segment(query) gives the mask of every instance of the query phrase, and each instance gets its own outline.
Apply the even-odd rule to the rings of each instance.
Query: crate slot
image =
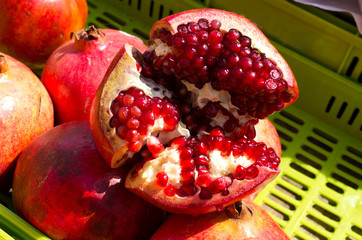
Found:
[[[323,161],[326,161],[327,160],[327,156],[312,148],[306,145],[302,145],[301,148],[306,152],[314,156]]]
[[[340,222],[340,217],[333,213],[320,206],[316,204],[315,204],[311,207],[315,210],[321,214],[332,220],[336,222]]]
[[[304,121],[298,117],[290,113],[283,110],[280,112],[280,116],[281,115],[286,118],[298,124],[299,125],[304,125]]]
[[[132,0],[128,0],[128,5],[131,6],[132,4]]]
[[[308,191],[308,187],[304,184],[303,184],[300,182],[296,180],[291,177],[286,175],[282,175],[281,179],[282,178],[285,181],[289,183],[299,189],[304,191]]]
[[[108,28],[117,29],[117,27],[105,19],[100,17],[97,17],[96,20],[100,23],[107,27]]]
[[[159,12],[158,19],[161,19],[163,16],[164,5],[163,7],[162,3],[159,8]]]
[[[279,118],[275,118],[274,121],[275,123],[284,128],[293,133],[298,133],[298,129],[287,123],[281,119]]]
[[[302,200],[302,196],[299,194],[298,194],[284,186],[280,184],[276,184],[275,187],[275,189],[292,198],[293,199],[298,200],[298,201]]]
[[[149,15],[151,18],[153,15],[154,1],[152,0],[150,4]]]
[[[351,227],[351,230],[362,237],[362,229],[354,225]]]
[[[334,232],[335,230],[335,228],[314,216],[310,214],[309,214],[306,216],[307,220],[308,220],[314,224],[328,231],[329,232]]]
[[[302,162],[307,164],[317,169],[318,170],[320,170],[322,168],[320,164],[317,163],[305,156],[301,154],[296,154],[296,158],[302,161]]]
[[[148,34],[143,32],[143,31],[137,28],[133,28],[132,31],[134,33],[138,35],[142,38],[144,39],[148,39]]]
[[[351,125],[352,125],[358,115],[360,111],[358,108],[355,108],[349,120],[348,119],[348,124]]]
[[[336,117],[339,119],[341,118],[346,109],[348,104],[346,103],[348,102],[343,102],[338,112]]]
[[[95,9],[99,8],[96,6],[98,5],[96,5],[93,3],[88,1],[87,4],[88,2],[88,7]]]
[[[362,72],[361,72],[357,79],[358,83],[362,83]]]
[[[326,203],[331,206],[335,207],[337,206],[337,202],[330,198],[322,194],[323,195],[319,195],[318,198],[318,199],[324,203]]]
[[[355,183],[336,173],[332,173],[331,176],[333,178],[345,184],[346,185],[355,189],[358,189],[358,184]]]
[[[284,207],[289,210],[293,211],[297,210],[296,209],[295,205],[292,204],[285,200],[274,194],[269,194],[268,196],[270,200],[271,200],[279,205]]]
[[[337,164],[337,168],[342,171],[355,178],[359,180],[361,180],[362,179],[362,175],[351,169],[341,164]]]
[[[356,67],[358,62],[359,62],[359,58],[356,56],[354,57],[353,57],[351,62],[347,69],[347,70],[345,75],[349,77],[351,76],[353,72]]]
[[[350,236],[348,236],[347,235],[346,240],[358,240]]]
[[[305,239],[299,236],[295,235],[296,236],[293,236],[292,240],[305,240]]]
[[[349,152],[355,155],[360,158],[362,158],[362,152],[359,150],[353,147],[349,146],[348,145],[347,149]]]
[[[104,12],[104,16],[105,16],[117,23],[123,26],[127,25],[125,24],[127,23],[118,17],[108,12]]]
[[[326,185],[327,187],[333,190],[338,193],[343,194],[344,192],[345,191],[341,188],[330,182],[327,182]]]
[[[355,160],[352,158],[346,155],[342,155],[342,159],[347,162],[357,167],[362,170],[362,163],[361,163],[356,160]]]
[[[326,144],[313,137],[309,136],[308,135],[307,139],[309,142],[327,151],[328,152],[332,152],[333,148]]]
[[[301,225],[300,227],[301,231],[312,237],[316,239],[323,240],[328,240],[328,238],[322,235],[314,230],[313,230],[305,225]]]
[[[285,151],[287,148],[287,146],[281,143],[281,147],[282,151]]]
[[[284,221],[289,221],[290,219],[288,215],[278,210],[266,203],[262,203],[261,205],[263,209],[264,209],[269,213],[280,219]]]
[[[298,164],[297,164],[293,162],[289,164],[291,165],[290,166],[297,171],[310,178],[314,179],[316,176],[315,174],[307,170]]]
[[[281,138],[289,142],[292,142],[293,140],[293,138],[289,135],[279,130],[277,130],[277,132],[280,138]]]
[[[138,0],[137,5],[137,10],[140,11],[141,9],[142,4],[142,0]]]
[[[328,103],[325,110],[326,113],[329,113],[336,99],[335,96],[332,96],[328,102]]]
[[[338,143],[338,139],[334,137],[320,129],[316,128],[313,128],[312,131],[319,136],[335,144]]]

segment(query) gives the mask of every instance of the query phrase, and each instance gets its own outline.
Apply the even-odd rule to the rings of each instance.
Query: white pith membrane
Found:
[[[165,172],[168,177],[168,183],[177,188],[179,188],[182,186],[180,174],[181,172],[180,159],[180,155],[178,149],[168,147],[156,158],[152,160],[148,161],[143,165],[142,169],[138,171],[137,177],[131,185],[137,186],[138,184],[143,185],[148,185],[155,186],[157,181],[156,177],[157,173],[161,172]],[[227,176],[233,173],[238,165],[240,165],[246,168],[250,166],[255,162],[253,159],[249,159],[245,156],[240,156],[235,158],[232,153],[228,156],[222,156],[220,151],[216,150],[210,152],[209,159],[209,163],[208,167],[210,175],[213,180],[223,176]],[[198,171],[195,169],[193,172],[196,180],[198,175]]]

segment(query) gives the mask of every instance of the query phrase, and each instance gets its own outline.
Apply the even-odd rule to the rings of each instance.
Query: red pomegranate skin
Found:
[[[160,226],[150,239],[151,240],[226,240],[285,240],[290,239],[287,235],[263,208],[250,201],[243,201],[241,213],[239,218],[231,217],[227,212],[227,210],[220,212],[215,212],[195,217],[187,215],[170,214],[163,224]]]
[[[43,232],[53,239],[147,239],[160,224],[164,217],[164,212],[131,193],[124,188],[124,180],[127,172],[127,168],[115,169],[110,169],[101,158],[94,143],[87,120],[58,125],[32,142],[20,156],[15,172],[13,186],[13,202],[17,213]]]
[[[95,94],[109,65],[121,47],[126,43],[132,44],[141,51],[145,51],[147,47],[141,39],[118,30],[110,29],[99,29],[105,34],[97,39],[73,39],[68,41],[54,51],[47,61],[42,73],[42,81],[49,93],[54,103],[55,115],[55,120],[56,124],[79,120],[89,120],[89,114],[91,105]]]
[[[1,148],[0,155],[0,188],[4,188],[10,186],[17,156],[34,138],[52,128],[54,124],[53,109],[53,105],[49,95],[45,88],[37,76],[26,66],[17,60],[0,52],[4,57],[0,57],[0,144]]]
[[[86,0],[30,0],[26,1],[20,0],[8,0],[4,1],[0,1],[0,51],[5,53],[14,57],[33,69],[37,69],[43,67],[46,60],[53,51],[63,43],[69,39],[70,33],[83,28],[88,15],[88,9]]]

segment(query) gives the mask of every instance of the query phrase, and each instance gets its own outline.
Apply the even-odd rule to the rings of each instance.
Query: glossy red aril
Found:
[[[47,89],[54,103],[55,117],[56,124],[79,120],[89,120],[90,108],[95,94],[112,60],[122,46],[126,43],[132,44],[141,51],[148,49],[141,39],[118,30],[110,29],[98,29],[91,25],[88,29],[84,29],[73,33],[74,38],[69,40],[54,51],[48,59],[42,72],[42,81]]]
[[[127,44],[115,58],[100,87],[92,104],[91,119],[91,128],[99,151],[110,166],[119,167],[127,161],[137,163],[126,179],[126,188],[167,211],[176,213],[199,214],[219,210],[260,189],[278,174],[280,158],[280,143],[275,129],[269,121],[262,119],[297,99],[298,89],[292,73],[285,61],[260,31],[248,20],[236,14],[213,9],[187,11],[167,17],[155,23],[151,31],[150,48],[142,54]]]

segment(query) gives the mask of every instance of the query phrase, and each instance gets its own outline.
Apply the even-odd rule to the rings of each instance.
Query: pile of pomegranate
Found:
[[[40,79],[46,95],[39,97],[41,103],[51,98],[47,112],[52,115],[48,121],[51,127],[42,122],[35,137],[22,145],[10,160],[2,157],[10,154],[12,145],[1,151],[0,170],[4,163],[16,165],[12,183],[12,195],[15,212],[53,239],[290,239],[263,209],[252,202],[252,198],[280,173],[281,147],[277,131],[267,117],[293,103],[298,98],[298,87],[292,72],[283,58],[263,34],[251,21],[237,14],[215,9],[198,9],[178,13],[164,18],[153,24],[147,46],[137,37],[116,30],[91,28],[73,32],[70,39],[53,51],[47,59]],[[7,66],[0,56],[0,114],[8,106],[4,102],[3,83],[9,81],[6,77]],[[0,121],[1,126],[21,129],[13,119]],[[55,113],[55,127],[53,127],[53,108]],[[42,110],[34,110],[39,118]],[[0,129],[0,135],[9,134]],[[5,60],[13,60],[5,54]]]

